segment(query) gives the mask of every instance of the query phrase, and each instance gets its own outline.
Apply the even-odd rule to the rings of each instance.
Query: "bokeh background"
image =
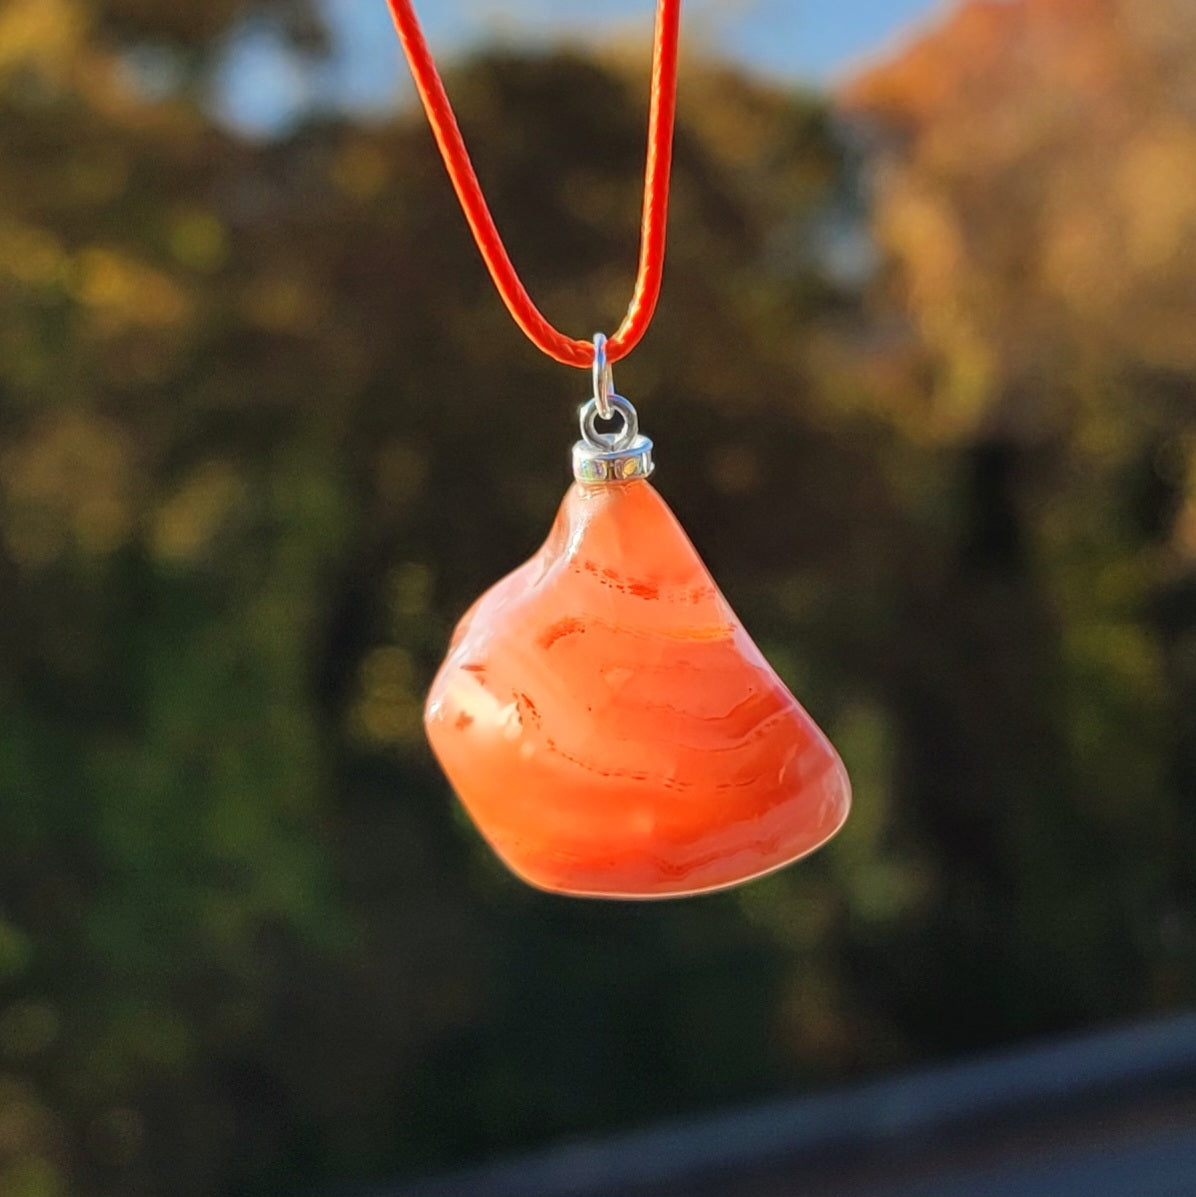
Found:
[[[746,625],[842,751],[857,787],[854,816],[835,843],[800,865],[731,893],[661,905],[607,904],[546,897],[507,877],[460,814],[420,735],[421,699],[457,615],[541,541],[569,477],[567,454],[587,379],[539,357],[511,324],[483,273],[408,85],[381,1],[4,0],[0,7],[0,1192],[6,1197],[141,1197],[310,1192],[341,1182],[437,1171],[497,1154],[1174,1010],[1196,1002],[1196,7],[1188,0],[966,0],[957,4],[692,4],[682,71],[668,272],[655,326],[615,377],[658,446],[658,481]],[[635,267],[650,5],[450,4],[423,5],[478,169],[516,264],[549,318],[576,336],[618,324]]]

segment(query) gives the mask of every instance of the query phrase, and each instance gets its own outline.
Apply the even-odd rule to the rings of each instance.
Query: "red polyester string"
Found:
[[[515,272],[484,198],[448,98],[409,0],[386,0],[431,127],[465,216],[498,292],[515,321],[537,347],[560,363],[587,368],[593,363],[594,349],[592,342],[570,338],[556,330],[537,309]],[[655,31],[639,264],[632,299],[620,327],[605,343],[608,362],[625,357],[644,335],[658,300],[663,270],[675,104],[681,0],[658,0]]]

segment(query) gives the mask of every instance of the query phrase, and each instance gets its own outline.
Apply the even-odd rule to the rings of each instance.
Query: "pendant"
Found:
[[[676,518],[651,484],[652,442],[639,433],[633,405],[603,385],[580,410],[582,437],[572,452],[575,477],[544,545],[530,560],[487,591],[461,619],[426,702],[425,721],[430,744],[465,807],[495,852],[520,878],[541,889],[571,895],[634,899],[690,895],[732,886],[784,866],[824,844],[843,824],[850,806],[850,781],[836,750],[766,662],[717,588]],[[622,423],[613,434],[596,428],[603,407]]]

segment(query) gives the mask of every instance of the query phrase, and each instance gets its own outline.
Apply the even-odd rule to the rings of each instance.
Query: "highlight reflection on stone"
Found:
[[[768,665],[718,590],[670,509],[646,480],[570,488],[546,542],[531,559],[484,594],[462,619],[426,703],[426,726],[431,745],[466,808],[497,853],[514,872],[536,887],[569,894],[632,898],[679,896],[729,886],[778,868],[819,847],[841,827],[850,806],[850,782],[834,748]]]

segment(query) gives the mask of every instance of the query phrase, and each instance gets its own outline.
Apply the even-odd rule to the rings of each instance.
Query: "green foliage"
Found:
[[[154,103],[132,88],[111,47],[132,36],[174,43],[201,69],[213,37],[244,10],[231,2],[181,16],[163,5],[29,0],[0,9],[0,1044],[0,1193],[32,1197],[276,1192],[454,1162],[560,1135],[628,1124],[1013,1038],[1192,1001],[1196,983],[1193,846],[1196,841],[1196,494],[1189,375],[1114,344],[1102,357],[1059,350],[1039,384],[1075,415],[1028,436],[974,420],[983,387],[944,411],[946,388],[1018,326],[1017,287],[964,338],[916,336],[880,277],[865,293],[834,269],[836,239],[860,210],[853,164],[823,103],[702,65],[686,72],[665,299],[650,336],[618,375],[659,447],[659,483],[761,645],[840,745],[856,782],[857,809],[838,842],[803,864],[731,894],[647,907],[568,901],[527,891],[499,868],[453,803],[419,733],[422,695],[458,613],[539,543],[564,488],[574,409],[586,387],[523,345],[486,281],[422,123],[414,114],[377,126],[311,125],[283,143],[253,149],[219,132],[183,90]],[[499,223],[534,297],[567,330],[616,325],[633,271],[644,120],[643,73],[566,56],[487,56],[460,67],[449,81]],[[927,183],[912,141],[900,166]],[[1062,319],[1053,344],[1082,338]]]

